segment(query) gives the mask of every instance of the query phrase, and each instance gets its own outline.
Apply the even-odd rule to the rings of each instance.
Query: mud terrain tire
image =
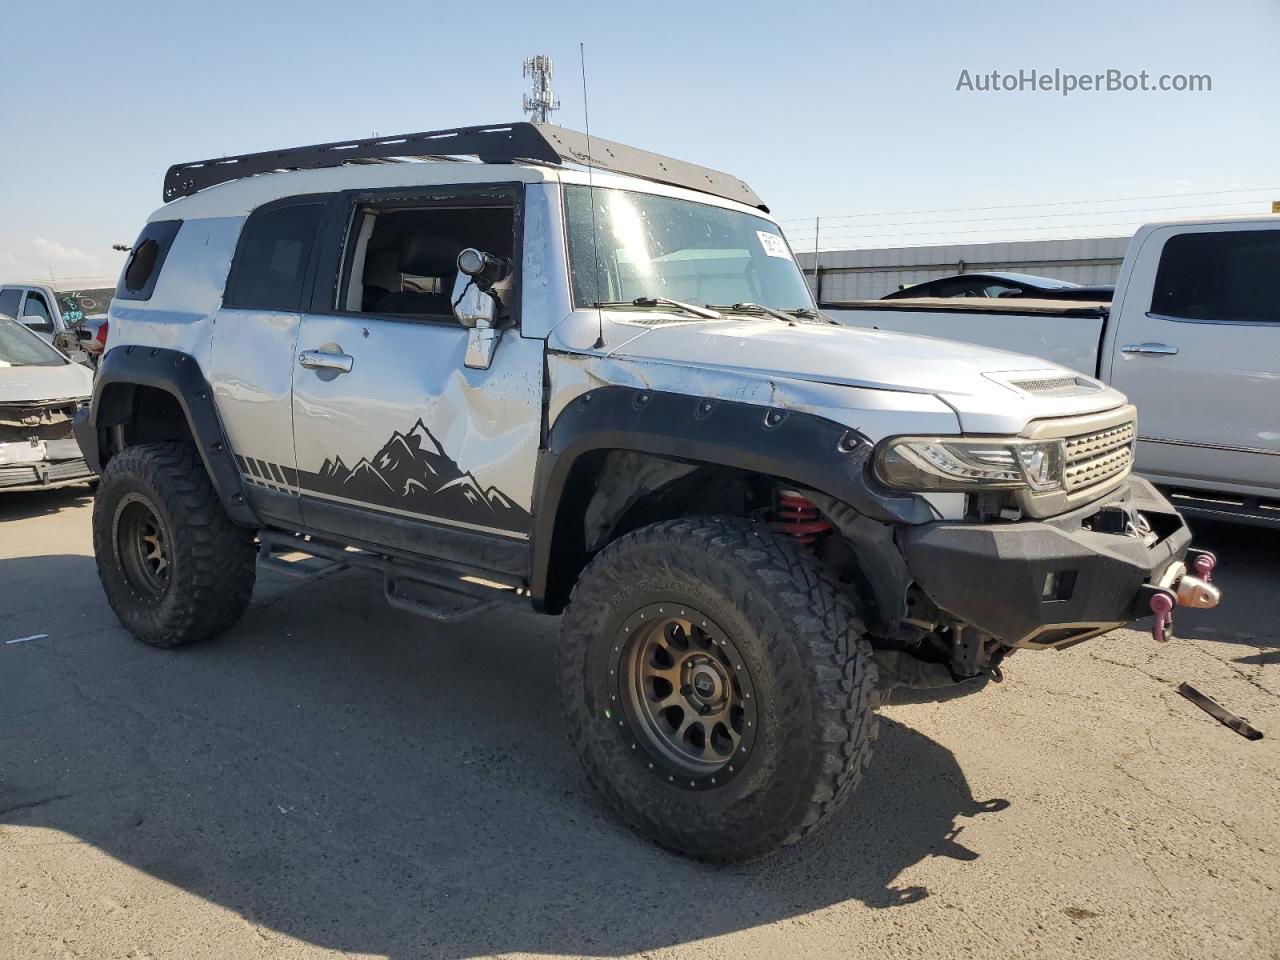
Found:
[[[738,518],[700,517],[662,522],[625,535],[597,555],[582,574],[563,619],[559,678],[571,739],[591,781],[626,822],[643,835],[678,853],[712,862],[749,861],[797,841],[826,821],[845,801],[868,765],[876,732],[875,668],[863,626],[850,600],[804,548],[758,524]],[[654,626],[673,617],[675,626]]]
[[[172,647],[211,638],[233,625],[244,612],[252,592],[256,571],[252,532],[231,522],[212,487],[199,454],[191,443],[165,442],[127,447],[108,462],[96,492],[92,525],[97,568],[110,605],[124,626],[140,640],[156,647]]]

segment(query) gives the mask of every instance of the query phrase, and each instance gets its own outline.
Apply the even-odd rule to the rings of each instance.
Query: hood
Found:
[[[1122,394],[1078,373],[1040,359],[954,341],[862,328],[805,323],[792,325],[766,318],[685,323],[612,324],[609,342],[621,344],[609,351],[613,357],[664,361],[769,376],[870,389],[934,395],[955,410],[966,433],[1016,433],[1031,419],[1084,414],[1111,409],[1125,402]],[[1059,382],[1057,387],[1045,387],[1045,380]]]
[[[81,364],[67,363],[56,366],[0,366],[0,403],[89,398],[93,388],[93,373]]]

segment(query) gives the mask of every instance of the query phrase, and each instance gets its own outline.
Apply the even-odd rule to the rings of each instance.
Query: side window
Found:
[[[24,324],[34,331],[42,333],[53,333],[53,319],[48,305],[43,295],[35,291],[29,291],[26,298],[21,319]]]
[[[22,293],[20,289],[9,288],[9,289],[0,290],[0,315],[7,316],[13,319],[17,319]]]
[[[956,297],[966,297],[985,296],[983,289],[985,282],[981,280],[959,278],[938,284],[933,296],[949,298]]]
[[[320,201],[274,206],[254,212],[246,221],[230,272],[223,302],[226,307],[296,311],[300,309],[308,271],[325,206]]]
[[[989,284],[983,288],[983,296],[990,298],[1017,297],[1023,294],[1021,288],[1003,284]]]
[[[513,252],[514,207],[491,204],[474,206],[442,205],[415,208],[364,206],[357,209],[348,246],[351,253],[346,282],[339,291],[340,311],[410,317],[453,318],[451,298],[457,271],[457,256],[464,249],[471,246],[499,258],[511,259]]]
[[[1157,272],[1151,308],[1152,313],[1175,318],[1213,322],[1259,322],[1280,323],[1280,298],[1276,292],[1275,278],[1280,274],[1280,230],[1252,230],[1179,234],[1169,239],[1164,246]]]
[[[107,314],[115,291],[109,288],[97,288],[83,289],[64,290],[57,292],[57,300],[64,324],[71,327],[88,316]]]
[[[151,222],[145,226],[131,250],[124,267],[114,295],[115,299],[136,300],[146,300],[150,299],[165,259],[182,224],[181,220]]]

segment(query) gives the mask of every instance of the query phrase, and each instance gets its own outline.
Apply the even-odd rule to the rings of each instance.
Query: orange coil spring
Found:
[[[791,537],[802,544],[811,545],[819,535],[831,531],[831,525],[823,519],[814,504],[806,498],[792,491],[779,491],[778,502],[774,521],[770,525],[775,532]]]

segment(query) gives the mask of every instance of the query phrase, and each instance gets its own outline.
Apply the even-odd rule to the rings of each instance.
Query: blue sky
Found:
[[[521,58],[543,52],[555,58],[561,125],[582,127],[578,42],[585,42],[593,133],[734,172],[751,184],[787,224],[794,246],[811,247],[814,215],[825,216],[823,248],[1126,234],[1145,219],[1267,211],[1280,194],[1280,8],[1276,0],[1106,0],[1061,4],[981,0],[970,2],[674,3],[380,2],[83,2],[8,0],[5,19],[7,52],[0,110],[8,146],[0,156],[0,277],[116,275],[123,257],[110,244],[130,242],[159,201],[163,172],[173,162],[326,140],[520,119]],[[960,73],[1042,71],[1210,74],[1213,90],[1206,93],[958,93]]]

